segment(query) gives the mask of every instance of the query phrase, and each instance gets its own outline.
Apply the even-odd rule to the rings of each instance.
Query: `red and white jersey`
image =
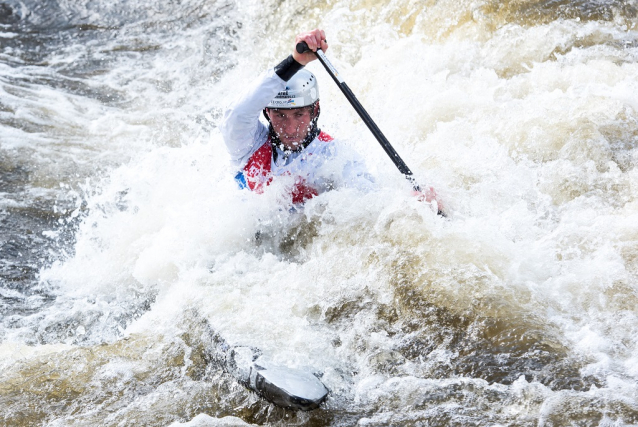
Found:
[[[354,158],[348,159],[341,158],[331,167],[326,167],[326,163],[337,159],[337,146],[332,137],[322,132],[309,144],[303,150],[285,153],[277,148],[273,148],[269,140],[269,128],[260,119],[263,110],[274,97],[286,89],[286,83],[271,68],[253,82],[244,92],[226,111],[220,127],[221,132],[232,160],[236,165],[239,171],[236,177],[241,186],[257,191],[263,191],[263,187],[269,184],[275,176],[294,175],[297,186],[292,190],[294,203],[302,201],[335,186],[340,180],[345,182],[364,177],[368,187],[372,180],[363,168],[363,163]],[[277,161],[274,160],[272,149],[278,150]],[[335,168],[341,165],[339,172],[340,177],[335,176]],[[295,198],[295,193],[303,195]]]

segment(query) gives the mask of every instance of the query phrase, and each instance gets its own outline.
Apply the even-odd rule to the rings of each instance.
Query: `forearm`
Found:
[[[267,127],[259,119],[261,113],[278,92],[285,90],[285,82],[276,74],[274,69],[270,69],[257,78],[225,112],[220,129],[228,150],[233,161],[241,164],[264,143],[267,137]]]

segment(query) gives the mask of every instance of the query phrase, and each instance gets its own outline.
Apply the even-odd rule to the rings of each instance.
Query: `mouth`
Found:
[[[285,135],[281,135],[279,136],[280,140],[297,145],[299,144],[300,139],[298,136],[294,135],[294,136]]]

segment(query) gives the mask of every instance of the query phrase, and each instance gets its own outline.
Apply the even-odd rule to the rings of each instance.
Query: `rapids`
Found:
[[[190,426],[287,425],[338,426],[495,426],[638,425],[638,4],[633,0],[442,0],[258,1],[248,0],[0,0],[0,424],[11,426],[157,425]],[[218,127],[225,107],[251,79],[289,54],[296,33],[317,27],[325,29],[330,46],[327,55],[421,183],[436,187],[452,214],[445,220],[411,195],[410,188],[317,61],[307,66],[319,78],[322,110],[319,126],[364,158],[377,186],[369,192],[345,187],[319,195],[294,214],[282,206],[285,178],[260,195],[238,190]],[[331,392],[325,404],[314,412],[292,412],[273,406],[246,389],[224,370],[214,347],[220,341],[259,349],[268,361],[317,373]]]

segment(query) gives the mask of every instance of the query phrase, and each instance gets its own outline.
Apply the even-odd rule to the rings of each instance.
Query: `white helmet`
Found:
[[[285,90],[278,93],[276,97],[268,104],[266,108],[279,109],[291,109],[304,107],[312,105],[319,100],[319,93],[317,79],[312,73],[306,70],[302,69],[295,74],[286,84]]]

